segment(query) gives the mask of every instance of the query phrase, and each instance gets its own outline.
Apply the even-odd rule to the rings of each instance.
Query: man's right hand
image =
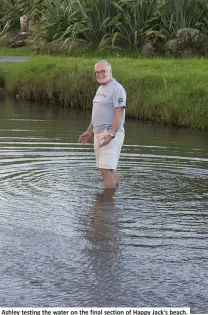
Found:
[[[81,134],[78,140],[78,143],[86,144],[87,142],[91,137],[92,136],[92,132],[86,131],[82,134]]]

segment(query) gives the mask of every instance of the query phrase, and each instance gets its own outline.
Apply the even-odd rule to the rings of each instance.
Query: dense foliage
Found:
[[[44,43],[55,42],[62,43],[62,45],[68,45],[69,49],[76,47],[86,49],[91,48],[127,49],[140,48],[145,39],[150,38],[153,40],[164,40],[169,38],[173,32],[180,28],[189,27],[198,29],[208,34],[208,0],[31,0],[0,0],[0,33],[2,37],[9,32],[14,32],[20,29],[20,25],[19,18],[24,14],[30,16],[32,36]]]

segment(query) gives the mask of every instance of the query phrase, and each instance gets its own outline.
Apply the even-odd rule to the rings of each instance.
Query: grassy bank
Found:
[[[31,46],[27,46],[29,47],[10,48],[4,47],[0,47],[0,56],[26,56],[24,57],[30,56],[35,54],[35,52]]]
[[[208,129],[208,92],[207,88],[208,76],[208,72],[204,69],[208,69],[208,60],[176,60],[172,59],[166,60],[158,59],[146,60],[148,59],[141,60],[126,58],[113,58],[109,59],[113,66],[113,75],[126,89],[128,96],[127,116],[145,120],[151,120],[159,123],[205,129]],[[57,103],[63,106],[68,106],[90,110],[92,106],[92,100],[97,87],[93,72],[93,66],[97,59],[91,58],[69,58],[43,56],[39,57],[33,57],[29,62],[22,64],[5,64],[0,66],[0,72],[5,73],[0,76],[0,86],[5,81],[5,86],[3,90],[10,95],[19,96],[19,98],[45,102],[50,102]]]

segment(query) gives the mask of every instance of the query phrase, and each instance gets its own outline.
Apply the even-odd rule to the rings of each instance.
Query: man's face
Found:
[[[105,84],[111,81],[112,77],[112,73],[111,69],[110,69],[103,64],[97,64],[95,67],[95,72],[96,78],[99,84]]]

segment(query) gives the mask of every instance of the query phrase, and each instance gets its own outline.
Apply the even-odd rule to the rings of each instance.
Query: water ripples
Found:
[[[43,119],[10,119],[0,130],[0,206],[1,210],[0,235],[2,241],[0,245],[0,255],[2,262],[0,269],[2,280],[0,285],[1,297],[4,306],[105,306],[143,307],[148,306],[190,306],[193,310],[202,312],[207,301],[207,273],[206,268],[207,262],[208,184],[208,159],[206,146],[182,146],[171,143],[164,145],[156,143],[139,144],[138,137],[133,144],[127,132],[118,170],[120,181],[119,188],[114,195],[104,191],[99,173],[95,167],[93,144],[81,145],[76,143],[82,124],[75,131],[69,130],[69,139],[65,136],[68,126],[68,122],[62,125],[62,121],[54,123],[48,136],[41,132],[51,124]],[[58,133],[59,128],[64,130]]]
[[[79,186],[79,177],[81,180],[81,184],[85,183],[93,186],[94,181],[97,177],[94,165],[95,164],[92,144],[82,146],[76,143],[71,143],[61,142],[57,139],[54,141],[50,141],[53,139],[30,137],[0,137],[0,163],[1,167],[0,174],[1,185],[6,189],[10,190],[15,187],[18,189],[18,185],[22,188],[22,182],[41,191],[46,192],[54,187],[55,183],[60,181],[62,183],[61,188],[64,189],[64,182],[68,186],[68,181],[73,182],[75,186]],[[204,157],[180,156],[178,151],[174,147],[174,152],[170,152],[171,148],[158,146],[124,145],[120,161],[119,170],[121,178],[121,185],[125,184],[127,177],[130,187],[140,186],[141,182],[143,186],[147,184],[158,190],[158,186],[165,185],[163,187],[168,194],[168,188],[167,183],[174,180],[174,184],[183,177],[187,180],[201,180],[200,188],[205,191],[198,197],[200,198],[207,194],[206,183],[208,172],[207,166],[208,158]],[[183,189],[182,181],[179,188]],[[81,177],[84,171],[86,176]],[[166,151],[170,154],[165,156]],[[172,193],[172,186],[169,192]],[[149,175],[149,181],[146,179]],[[87,176],[88,180],[84,181]]]

